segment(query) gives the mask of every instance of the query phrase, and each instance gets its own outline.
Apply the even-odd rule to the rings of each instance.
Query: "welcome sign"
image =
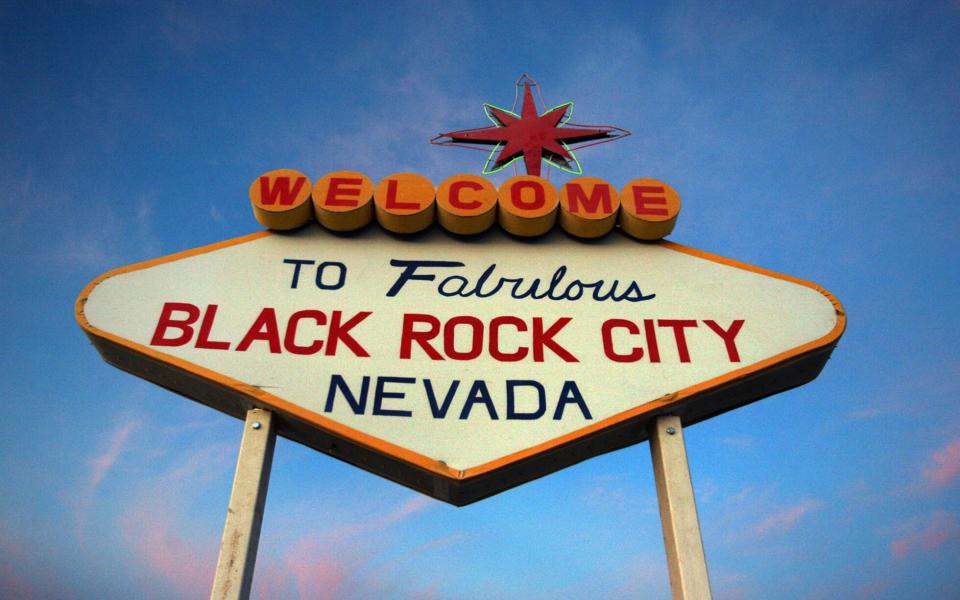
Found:
[[[660,413],[679,414],[688,424],[814,379],[844,329],[843,309],[829,293],[813,284],[668,242],[640,243],[618,232],[587,244],[554,231],[534,241],[518,241],[493,228],[480,238],[457,238],[435,228],[407,244],[374,227],[345,237],[313,226],[290,233],[263,232],[116,270],[93,281],[77,300],[77,318],[106,361],[240,418],[252,405],[274,410],[282,435],[451,503],[466,504],[595,455],[646,439],[645,422]]]

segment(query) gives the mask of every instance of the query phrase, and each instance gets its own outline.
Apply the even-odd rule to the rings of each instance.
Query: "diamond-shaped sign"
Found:
[[[77,318],[106,361],[241,419],[251,405],[275,411],[282,435],[456,505],[467,504],[590,457],[646,439],[646,423],[657,414],[673,413],[689,424],[814,379],[845,328],[843,308],[828,292],[810,283],[668,242],[644,244],[616,234],[592,243],[578,242],[555,232],[536,242],[520,242],[494,231],[478,240],[460,240],[435,230],[413,241],[398,240],[374,228],[346,238],[311,226],[291,234],[258,233],[111,271],[92,282],[77,300]]]

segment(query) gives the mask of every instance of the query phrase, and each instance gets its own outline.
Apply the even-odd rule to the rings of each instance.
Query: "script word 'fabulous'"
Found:
[[[582,239],[603,237],[617,226],[635,239],[656,240],[669,234],[674,228],[681,205],[679,195],[670,185],[655,179],[637,178],[618,191],[609,183],[598,178],[582,177],[568,181],[558,188],[545,179],[530,175],[510,177],[497,188],[482,176],[460,174],[449,177],[435,187],[429,179],[415,173],[398,173],[387,176],[375,185],[365,174],[354,171],[328,172],[313,184],[306,175],[294,170],[280,169],[264,173],[252,182],[249,193],[254,215],[261,224],[273,230],[288,230],[300,227],[315,219],[327,229],[343,232],[357,230],[376,220],[384,229],[401,234],[416,233],[429,227],[435,219],[448,231],[462,235],[474,235],[487,230],[496,222],[506,231],[516,236],[535,237],[549,232],[557,222],[567,232]]]

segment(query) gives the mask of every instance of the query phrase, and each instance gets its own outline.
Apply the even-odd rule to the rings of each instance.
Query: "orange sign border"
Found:
[[[834,305],[838,321],[830,332],[817,339],[767,359],[667,395],[565,435],[466,470],[456,470],[436,460],[346,426],[248,384],[91,326],[84,313],[85,302],[94,288],[108,278],[275,235],[272,231],[262,231],[114,269],[97,277],[84,288],[75,303],[75,318],[106,362],[240,419],[249,408],[258,407],[277,412],[279,434],[460,507],[600,454],[646,440],[646,422],[661,414],[678,414],[686,426],[815,379],[846,328],[846,315],[840,302],[826,289],[807,281],[664,240],[652,243],[695,257],[802,285],[822,294]]]

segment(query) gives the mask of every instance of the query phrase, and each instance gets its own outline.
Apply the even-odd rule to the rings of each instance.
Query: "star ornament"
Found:
[[[522,158],[528,175],[540,176],[543,160],[564,171],[579,175],[583,170],[572,150],[627,137],[631,132],[618,127],[602,125],[578,125],[569,122],[573,112],[573,102],[567,102],[538,114],[531,88],[537,85],[529,76],[523,75],[517,82],[517,87],[523,86],[523,96],[520,114],[488,103],[484,103],[484,111],[493,126],[442,133],[430,140],[433,144],[486,150],[488,146],[493,146],[483,169],[484,174],[495,173]]]

